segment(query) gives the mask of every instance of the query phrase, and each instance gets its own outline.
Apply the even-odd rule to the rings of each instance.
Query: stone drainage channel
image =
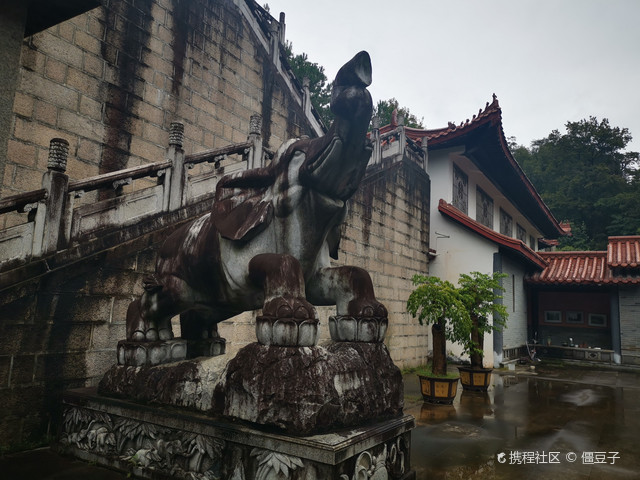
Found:
[[[513,372],[495,372],[488,393],[463,392],[461,387],[452,406],[422,404],[417,376],[405,374],[405,412],[415,416],[417,425],[412,434],[411,461],[419,479],[562,479],[640,479],[640,448],[637,440],[640,429],[640,372],[632,371],[596,370],[586,367],[560,366],[548,367],[539,364],[533,371],[529,367]]]

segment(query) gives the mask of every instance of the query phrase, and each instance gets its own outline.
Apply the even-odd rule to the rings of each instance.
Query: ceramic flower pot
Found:
[[[420,381],[423,400],[428,403],[435,404],[448,405],[452,404],[457,392],[457,387],[459,378],[445,378],[429,376],[418,375]]]
[[[484,368],[458,367],[461,382],[464,390],[486,392],[490,384],[492,369]]]

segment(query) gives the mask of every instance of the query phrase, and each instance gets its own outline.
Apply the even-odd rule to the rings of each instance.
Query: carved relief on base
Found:
[[[415,480],[414,472],[410,470],[410,430],[413,426],[413,419],[405,417],[354,431],[348,430],[320,436],[311,436],[292,442],[292,437],[268,433],[227,422],[213,422],[203,415],[175,417],[172,410],[149,407],[149,412],[141,413],[139,408],[125,402],[110,400],[106,402],[96,401],[93,394],[79,391],[78,396],[67,400],[63,420],[63,431],[60,440],[68,452],[82,459],[128,472],[140,478],[170,478],[196,480],[322,480],[327,479],[350,480]],[[337,446],[335,462],[328,460],[326,453]],[[367,451],[361,448],[366,443]]]
[[[190,432],[174,430],[152,424],[76,407],[65,409],[63,423],[63,433],[60,440],[62,444],[103,457],[128,462],[133,469],[139,468],[162,472],[178,479],[201,480],[221,479],[221,468],[225,444],[223,440]]]
[[[385,480],[402,478],[407,472],[409,453],[409,437],[400,435],[391,441],[384,444],[381,451],[379,446],[375,449],[363,452],[357,456],[353,473],[351,477],[345,474],[340,475],[340,480]]]

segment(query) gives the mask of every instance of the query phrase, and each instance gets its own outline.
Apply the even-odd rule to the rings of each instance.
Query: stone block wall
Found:
[[[350,202],[350,209],[345,223],[341,240],[338,263],[359,266],[369,271],[372,277],[377,299],[385,305],[389,312],[389,327],[385,340],[394,361],[400,368],[425,364],[427,357],[427,343],[428,327],[422,326],[406,312],[406,301],[413,288],[411,279],[415,273],[428,274],[428,267],[430,182],[427,174],[412,162],[401,160],[395,163],[370,167],[362,184]]]
[[[61,393],[66,389],[94,385],[116,359],[114,348],[119,340],[124,339],[126,311],[131,300],[142,293],[142,276],[153,271],[156,244],[168,233],[163,231],[154,236],[95,255],[69,266],[3,291],[0,300],[0,403],[5,406],[0,413],[0,445],[18,446],[23,443],[40,441],[47,433],[54,434],[52,429],[61,417]]]
[[[106,0],[103,6],[25,39],[22,51],[20,77],[14,103],[11,134],[8,140],[6,165],[0,183],[0,195],[5,196],[41,188],[42,174],[46,171],[47,149],[51,138],[62,137],[70,142],[70,161],[66,171],[73,180],[164,159],[170,121],[182,121],[185,126],[185,147],[188,154],[246,140],[251,114],[258,113],[264,117],[262,137],[266,146],[277,147],[287,138],[303,134],[315,135],[302,111],[301,92],[292,93],[290,80],[279,71],[268,43],[256,36],[257,21],[250,22],[232,0]],[[0,228],[21,222],[17,215],[3,215],[0,219]],[[93,201],[91,194],[83,201]]]

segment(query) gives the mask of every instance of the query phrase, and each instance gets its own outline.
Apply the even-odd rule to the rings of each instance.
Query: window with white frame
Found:
[[[607,316],[604,314],[600,314],[590,313],[588,317],[588,322],[589,326],[600,327],[606,327],[607,325]]]

